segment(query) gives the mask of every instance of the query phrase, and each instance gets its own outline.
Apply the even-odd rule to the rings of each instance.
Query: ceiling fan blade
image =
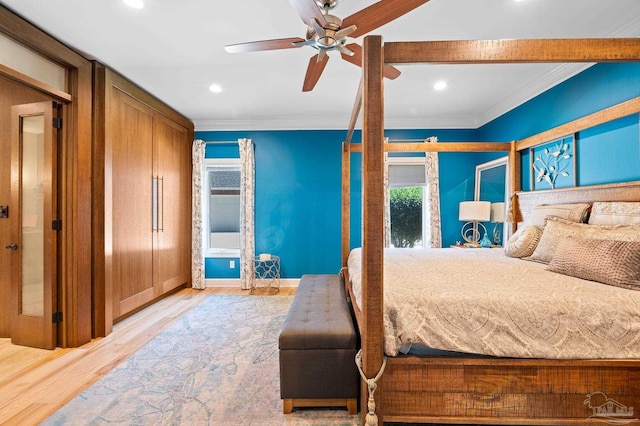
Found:
[[[344,46],[354,54],[350,55],[343,53],[341,53],[342,58],[348,62],[349,62],[362,68],[363,50],[361,46],[355,43],[351,43]],[[383,68],[383,73],[384,77],[392,80],[397,78],[401,74],[400,70],[394,67],[386,64]]]
[[[306,41],[294,43],[294,46],[300,47],[307,46],[313,46],[315,45],[315,41],[313,40],[304,40]]]
[[[322,38],[326,36],[326,33],[324,29],[317,19],[313,18],[311,20],[312,25],[311,25],[315,31],[318,37]]]
[[[357,25],[357,30],[351,34],[351,37],[356,38],[392,21],[429,1],[430,0],[381,0],[376,3],[353,14],[343,20],[342,27],[347,27],[351,25]]]
[[[355,25],[352,25],[348,27],[345,27],[336,32],[334,37],[337,39],[341,39],[350,35],[358,29]]]
[[[312,23],[312,19],[315,18],[319,22],[321,27],[323,27],[326,25],[326,21],[325,17],[323,13],[317,5],[315,0],[290,0],[290,2],[304,23],[309,26],[313,26]]]
[[[337,47],[337,50],[342,54],[349,56],[353,56],[354,54],[355,53],[344,45],[343,44],[339,44]]]
[[[319,79],[329,59],[329,56],[325,54],[321,59],[319,55],[315,55],[310,59],[304,81],[303,86],[303,92],[312,91]]]
[[[305,39],[298,37],[293,38],[289,38],[266,40],[242,43],[225,46],[225,50],[230,53],[242,53],[246,52],[259,51],[283,49],[300,47],[297,43],[305,42]]]
[[[400,76],[401,75],[401,71],[397,68],[393,66],[387,65],[386,64],[383,68],[383,76],[388,79],[393,80]]]
[[[316,61],[318,62],[322,62],[328,55],[326,51],[324,50],[320,50],[316,56]]]

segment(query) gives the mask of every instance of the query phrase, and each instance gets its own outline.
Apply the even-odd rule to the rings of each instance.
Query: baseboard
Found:
[[[217,287],[240,288],[240,279],[205,279],[205,287]],[[299,278],[294,278],[292,279],[280,279],[280,287],[291,287],[296,288],[300,280]]]

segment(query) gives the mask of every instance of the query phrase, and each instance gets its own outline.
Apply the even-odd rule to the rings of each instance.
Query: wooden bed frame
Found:
[[[367,36],[364,41],[363,75],[343,153],[342,259],[345,266],[350,247],[350,156],[352,152],[362,152],[363,218],[362,250],[362,311],[354,305],[361,337],[363,372],[369,378],[376,376],[383,363],[383,206],[384,194],[383,177],[384,151],[507,151],[509,156],[510,186],[517,192],[520,188],[520,151],[617,118],[640,112],[640,98],[636,98],[523,140],[506,143],[480,143],[390,144],[384,142],[382,69],[384,65],[420,62],[439,63],[569,62],[640,61],[640,39],[525,40],[450,42],[408,42],[383,44],[380,36]],[[560,360],[471,357],[461,355],[456,357],[427,357],[405,356],[389,357],[375,394],[376,412],[379,422],[500,424],[534,424],[545,425],[602,423],[608,419],[595,416],[596,409],[585,402],[590,394],[600,392],[609,398],[609,403],[636,409],[634,417],[620,417],[615,424],[640,424],[640,359],[610,360]],[[517,223],[534,205],[572,202],[611,201],[640,201],[640,182],[515,193],[512,205]],[[351,144],[351,136],[362,107],[363,111],[362,144]],[[366,424],[367,388],[363,381],[361,404],[362,424]]]

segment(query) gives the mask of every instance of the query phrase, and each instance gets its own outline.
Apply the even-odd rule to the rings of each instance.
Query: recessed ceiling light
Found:
[[[142,9],[144,6],[143,0],[123,0],[124,3],[129,6],[136,9]]]
[[[222,91],[222,87],[218,84],[214,84],[216,83],[209,85],[209,90],[214,93],[221,93]]]
[[[433,86],[436,91],[440,91],[444,90],[447,86],[447,83],[444,81],[438,81]]]

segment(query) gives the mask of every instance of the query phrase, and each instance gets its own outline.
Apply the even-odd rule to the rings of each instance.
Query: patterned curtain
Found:
[[[255,279],[255,261],[254,263],[255,251],[254,218],[254,203],[255,169],[254,151],[251,139],[238,139],[240,151],[241,167],[241,187],[240,194],[241,200],[240,223],[240,284],[242,289],[250,289]]]
[[[438,152],[427,152],[425,155],[427,178],[427,197],[428,213],[430,224],[428,238],[431,241],[430,248],[436,248],[442,247],[441,223],[440,206],[439,181]],[[429,137],[423,142],[428,143],[438,143],[437,137]]]
[[[192,277],[192,287],[196,289],[205,289],[203,245],[204,243],[202,228],[203,210],[203,193],[202,188],[204,173],[205,142],[201,140],[195,140],[192,145],[192,246],[192,265],[191,269]]]
[[[427,152],[425,155],[425,165],[427,185],[426,190],[427,195],[425,201],[427,210],[426,214],[429,225],[427,228],[426,239],[429,243],[424,245],[424,247],[438,248],[442,246],[440,208],[438,154],[435,152]],[[385,227],[384,232],[385,247],[391,247],[391,229],[390,206],[388,154],[385,151],[384,162],[384,193],[385,201],[384,216],[384,223]],[[438,143],[437,137],[429,137],[423,142],[428,143]],[[388,142],[388,137],[384,142]]]
[[[384,173],[383,177],[384,193],[384,247],[387,248],[391,246],[391,227],[390,204],[389,172],[388,157],[388,152],[384,152]],[[388,143],[389,139],[385,137],[385,143]]]

